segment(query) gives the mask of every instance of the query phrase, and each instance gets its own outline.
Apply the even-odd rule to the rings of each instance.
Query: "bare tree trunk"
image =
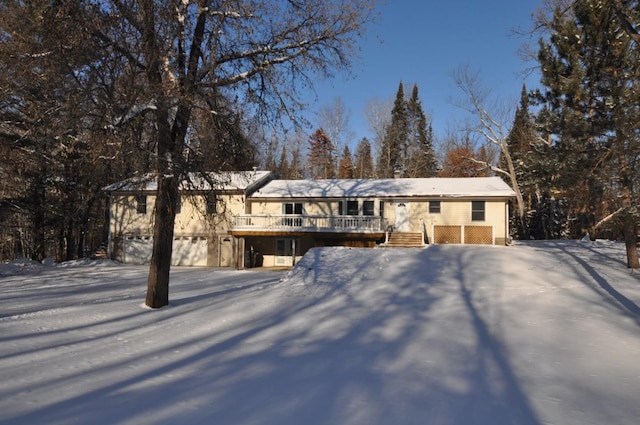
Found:
[[[171,263],[173,235],[174,235],[175,209],[178,193],[177,177],[173,176],[158,176],[158,187],[154,218],[154,229],[153,248],[148,280],[148,284],[145,304],[152,308],[159,308],[169,304],[169,275]]]
[[[38,177],[32,184],[32,198],[34,203],[33,226],[33,244],[31,252],[31,259],[37,261],[42,261],[46,256],[45,227],[45,199],[46,195],[44,186],[43,177]],[[45,175],[43,171],[42,176]]]
[[[154,214],[154,228],[152,253],[145,304],[152,308],[159,308],[169,304],[169,279],[178,191],[178,186],[175,165],[175,141],[172,137],[169,121],[169,106],[161,90],[163,82],[160,56],[154,18],[155,6],[153,0],[145,0],[140,3],[143,26],[143,37],[144,49],[148,57],[148,65],[146,69],[147,79],[151,86],[157,90],[157,102],[155,114],[157,141],[157,151],[156,168],[157,190]]]
[[[624,226],[624,234],[627,258],[627,267],[633,269],[640,268],[640,263],[638,255],[637,240],[637,233],[638,229],[634,218],[632,215],[628,215],[625,219]]]

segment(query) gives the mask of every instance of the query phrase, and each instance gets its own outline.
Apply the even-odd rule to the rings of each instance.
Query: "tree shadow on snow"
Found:
[[[583,256],[575,253],[573,249],[587,250],[598,256],[603,254],[594,250],[589,246],[570,244],[559,242],[549,242],[550,245],[560,250],[578,264],[598,286],[588,285],[591,289],[604,296],[605,301],[616,308],[621,312],[633,318],[638,325],[640,325],[640,307],[633,301],[627,297],[614,286],[616,282],[609,282],[609,279],[601,274],[590,264],[585,260]],[[627,264],[617,259],[615,261],[625,268]],[[589,279],[585,279],[582,283],[589,284]],[[608,255],[604,257],[610,258]]]
[[[260,311],[240,311],[229,327],[191,335],[166,335],[176,342],[156,353],[148,351],[96,367],[87,378],[102,378],[105,384],[82,394],[13,418],[14,423],[31,423],[46,418],[49,423],[139,423],[302,424],[505,424],[538,425],[538,420],[510,364],[509,355],[475,298],[473,274],[466,271],[466,257],[462,253],[456,258],[444,247],[434,246],[403,258],[401,250],[390,252],[381,249],[378,257],[358,257],[358,250],[344,250],[343,265],[352,277],[346,282],[339,281],[341,274],[316,250],[303,285],[293,277],[269,288]],[[144,363],[153,355],[166,358],[150,368],[141,367],[115,380],[103,379],[111,372]],[[242,310],[242,288],[232,288],[227,292]],[[192,302],[186,295],[177,305]],[[246,285],[244,291],[252,291],[256,285]],[[317,270],[330,270],[323,275]]]

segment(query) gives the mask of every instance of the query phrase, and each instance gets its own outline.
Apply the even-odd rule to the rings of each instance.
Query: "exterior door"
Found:
[[[394,230],[400,232],[406,232],[410,231],[409,210],[409,202],[396,202],[395,205],[395,223]]]
[[[276,239],[276,245],[275,266],[293,266],[294,262],[293,260],[295,251],[295,244],[294,239]]]
[[[219,240],[219,267],[233,267],[233,245],[231,236],[221,236]]]

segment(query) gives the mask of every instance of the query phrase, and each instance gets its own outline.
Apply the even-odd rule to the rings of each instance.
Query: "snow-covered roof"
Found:
[[[272,177],[270,171],[235,171],[233,172],[227,172],[207,173],[207,179],[198,173],[191,173],[180,183],[179,190],[185,190],[206,191],[210,190],[229,191],[245,191],[267,181]],[[157,180],[155,176],[151,175],[146,175],[141,177],[132,178],[106,186],[102,189],[107,192],[120,191],[126,192],[131,191],[157,191]]]
[[[412,178],[390,179],[343,179],[321,180],[273,180],[253,193],[250,198],[342,198],[351,197],[370,198],[374,197],[381,198],[443,197],[514,197],[515,193],[500,177],[477,177],[475,178]]]

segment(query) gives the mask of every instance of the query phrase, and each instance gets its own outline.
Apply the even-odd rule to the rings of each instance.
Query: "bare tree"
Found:
[[[511,187],[515,191],[520,225],[523,226],[525,218],[525,209],[523,197],[516,176],[516,172],[508,143],[509,130],[505,123],[496,118],[497,114],[492,114],[486,107],[487,93],[482,87],[478,72],[470,70],[469,67],[462,67],[453,72],[453,78],[456,84],[464,94],[466,101],[462,106],[474,117],[475,123],[471,126],[470,130],[482,135],[485,140],[500,151],[505,165],[502,169],[492,162],[483,161],[482,159],[472,158],[475,162],[482,164],[496,173],[507,177]]]
[[[220,95],[244,101],[265,119],[276,119],[281,112],[295,116],[300,105],[296,100],[301,87],[311,86],[314,80],[330,75],[335,70],[347,72],[363,27],[373,19],[375,0],[346,0],[328,3],[323,0],[309,0],[273,2],[192,0],[157,3],[152,0],[140,0],[131,2],[95,0],[93,4],[103,26],[94,36],[102,40],[111,57],[127,63],[129,72],[128,81],[140,87],[139,94],[129,106],[129,114],[144,111],[152,114],[156,144],[155,167],[158,185],[154,218],[154,236],[146,302],[153,309],[169,303],[169,275],[179,182],[185,170],[185,148],[195,109],[207,107],[212,96]]]
[[[322,128],[334,144],[337,152],[343,151],[344,146],[349,144],[354,137],[354,133],[350,128],[351,111],[345,105],[341,97],[335,97],[331,103],[320,108],[318,112],[318,123],[317,127]]]
[[[372,143],[375,157],[379,157],[382,152],[382,146],[384,138],[391,120],[391,111],[393,107],[393,98],[390,97],[386,99],[374,98],[368,101],[364,113],[369,125],[370,130],[373,134],[373,139]]]

